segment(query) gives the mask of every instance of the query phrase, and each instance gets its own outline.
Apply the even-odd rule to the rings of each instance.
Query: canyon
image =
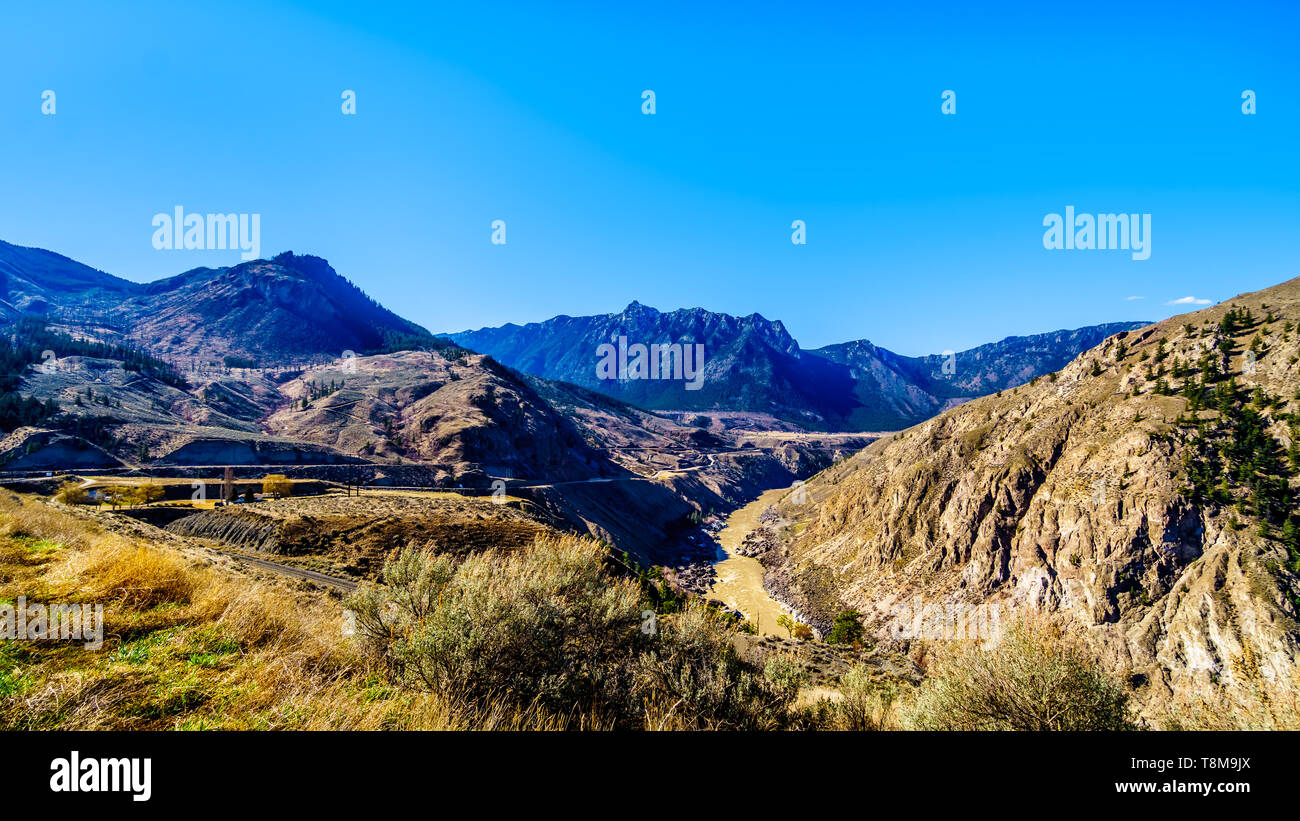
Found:
[[[904,654],[948,629],[928,622],[955,613],[999,614],[982,625],[1043,618],[1086,641],[1098,660],[1132,690],[1146,720],[1157,722],[1181,700],[1214,692],[1236,698],[1296,677],[1299,529],[1294,502],[1300,451],[1300,280],[1161,322],[1105,324],[1004,340],[964,351],[906,358],[863,339],[804,351],[779,321],[687,309],[664,313],[635,302],[620,313],[436,335],[378,305],[319,258],[291,253],[138,285],[49,252],[0,243],[0,316],[6,330],[6,401],[24,415],[0,439],[0,470],[9,489],[53,493],[63,470],[100,482],[184,480],[228,468],[246,484],[271,470],[330,489],[321,497],[198,510],[139,527],[348,579],[374,578],[390,553],[410,538],[453,556],[521,546],[540,533],[576,533],[599,541],[633,573],[653,568],[679,593],[711,599],[769,637],[789,635],[782,616],[824,638],[842,612],[858,612],[873,643]],[[600,348],[619,338],[703,349],[698,391],[684,380],[598,379]]]

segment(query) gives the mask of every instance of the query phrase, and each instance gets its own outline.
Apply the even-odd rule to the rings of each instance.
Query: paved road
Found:
[[[213,550],[235,559],[273,572],[330,586],[345,592],[350,592],[356,589],[358,585],[356,581],[327,575],[316,571],[300,568],[250,556],[245,554],[213,547]]]

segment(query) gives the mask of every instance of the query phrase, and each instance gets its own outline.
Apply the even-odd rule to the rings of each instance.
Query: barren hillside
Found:
[[[943,606],[997,604],[1002,621],[1037,610],[1086,635],[1110,668],[1127,675],[1148,706],[1217,682],[1236,687],[1294,676],[1298,649],[1296,473],[1300,463],[1300,279],[1207,309],[1111,337],[1057,372],[1016,389],[973,401],[875,444],[809,482],[803,505],[794,493],[780,504],[782,546],[765,556],[768,586],[825,629],[834,613],[849,606],[861,610],[882,637],[913,636],[915,614],[942,621]]]

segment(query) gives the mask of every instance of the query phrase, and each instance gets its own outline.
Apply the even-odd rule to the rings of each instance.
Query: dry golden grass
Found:
[[[0,600],[12,601],[23,595],[32,603],[103,603],[105,640],[97,652],[72,641],[7,641],[0,644],[0,729],[72,729],[529,730],[612,729],[614,719],[597,708],[558,711],[489,693],[476,701],[396,684],[389,669],[343,634],[342,603],[333,595],[274,581],[259,581],[164,546],[149,544],[101,529],[91,516],[29,498],[0,494]],[[532,565],[510,551],[466,562],[466,579],[500,592],[537,583],[538,561],[568,589],[575,576],[602,565],[603,552],[585,540],[541,540]],[[625,605],[634,634],[641,612],[630,583],[604,579],[596,588]],[[650,727],[699,726],[674,713],[647,706]]]
[[[567,722],[534,710],[498,707],[471,710],[432,693],[415,693],[391,687],[342,634],[342,605],[328,594],[259,581],[188,558],[175,550],[137,542],[99,529],[94,522],[36,500],[0,494],[0,601],[83,602],[104,604],[105,642],[97,652],[74,642],[32,641],[0,643],[0,729],[562,729]]]
[[[0,533],[0,537],[45,539],[74,548],[84,548],[91,537],[101,532],[98,528],[87,522],[65,514],[47,505],[30,500],[25,500],[11,493],[0,491]]]

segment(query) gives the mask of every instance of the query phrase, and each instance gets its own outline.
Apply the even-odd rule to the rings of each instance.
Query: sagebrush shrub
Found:
[[[364,585],[349,600],[363,644],[386,664],[398,683],[483,705],[499,702],[527,706],[604,725],[685,728],[760,728],[780,725],[795,693],[741,661],[733,645],[734,632],[706,607],[694,601],[680,613],[644,621],[642,590],[633,580],[611,577],[605,568],[606,550],[593,542],[568,537],[539,539],[531,549],[508,553],[486,552],[459,561],[414,548],[405,548],[385,566],[380,585]]]
[[[976,642],[955,642],[936,657],[928,675],[905,714],[906,724],[918,730],[1121,730],[1133,728],[1126,689],[1108,675],[1078,640],[1065,636],[1052,624],[1019,621],[1011,625],[995,647],[982,650]]]

